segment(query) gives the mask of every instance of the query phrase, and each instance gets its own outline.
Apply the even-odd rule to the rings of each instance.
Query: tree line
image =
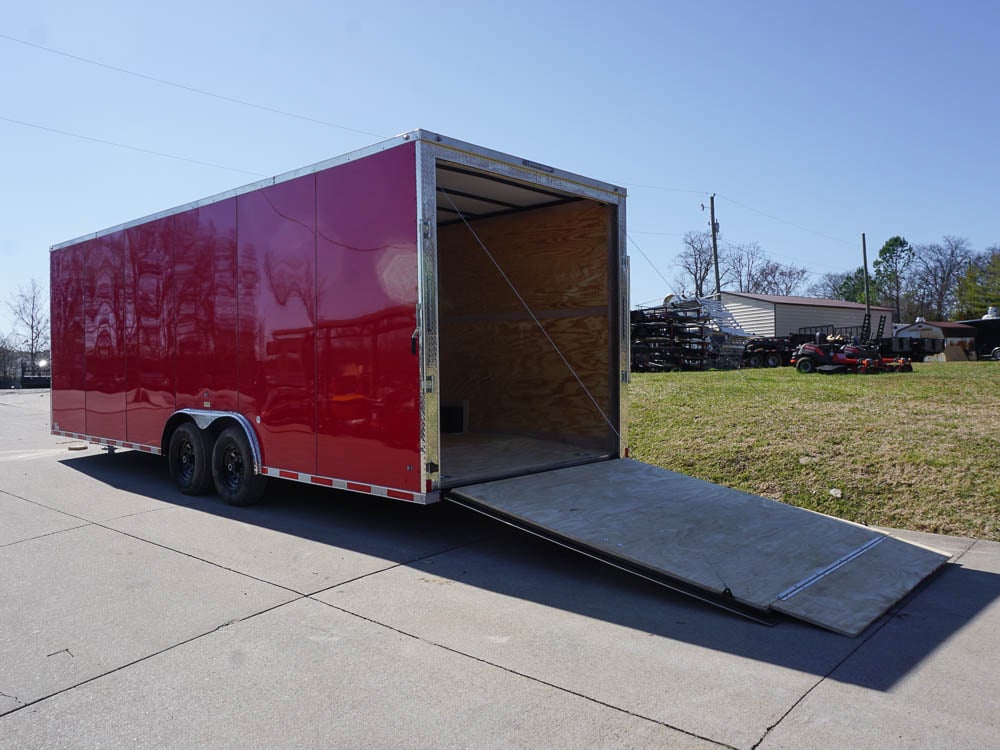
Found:
[[[912,322],[918,315],[930,320],[961,320],[981,317],[991,305],[1000,305],[1000,244],[975,252],[967,239],[946,234],[940,242],[912,246],[903,236],[894,236],[885,242],[873,262],[869,280],[869,296],[872,304],[892,308],[898,322]],[[738,244],[721,241],[718,252],[720,285],[723,291],[787,296],[794,295],[865,302],[864,271],[862,267],[839,273],[826,273],[810,284],[805,285],[810,272],[803,267],[775,262],[754,242]],[[709,296],[715,292],[714,258],[710,231],[692,232],[684,234],[683,249],[675,258],[677,290],[681,296]]]
[[[0,381],[12,385],[19,377],[19,366],[23,359],[35,364],[47,356],[50,340],[48,306],[45,290],[36,279],[31,279],[30,283],[21,286],[4,301],[13,316],[13,328],[7,335],[0,331]]]

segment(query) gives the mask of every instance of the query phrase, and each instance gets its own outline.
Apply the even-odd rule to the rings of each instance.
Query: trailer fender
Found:
[[[164,431],[164,440],[166,441],[177,425],[184,421],[192,421],[203,431],[220,431],[224,428],[218,423],[234,423],[242,429],[246,436],[251,449],[254,474],[259,474],[262,467],[261,451],[257,435],[249,419],[243,415],[236,412],[185,408],[177,411],[170,417]]]

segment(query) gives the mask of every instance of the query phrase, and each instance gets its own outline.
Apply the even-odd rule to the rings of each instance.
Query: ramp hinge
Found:
[[[434,393],[434,375],[427,375],[425,378],[425,382],[424,393]]]
[[[430,221],[426,219],[421,221],[422,229],[422,234],[424,239],[430,239],[432,234]]]
[[[439,471],[439,467],[437,463],[431,462],[427,462],[425,465],[426,472],[429,474],[436,473]]]

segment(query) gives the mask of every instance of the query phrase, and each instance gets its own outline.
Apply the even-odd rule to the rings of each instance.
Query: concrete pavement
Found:
[[[0,748],[155,747],[943,747],[993,747],[1000,732],[996,652],[1000,639],[1000,544],[912,533],[902,536],[951,552],[953,563],[857,638],[849,639],[786,619],[769,628],[737,618],[450,506],[419,507],[274,481],[262,506],[232,509],[212,497],[186,498],[171,486],[163,459],[135,452],[69,451],[72,441],[48,435],[48,393],[19,391],[0,393]]]

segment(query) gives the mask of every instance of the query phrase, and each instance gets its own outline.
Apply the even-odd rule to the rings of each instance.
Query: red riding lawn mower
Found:
[[[790,363],[801,373],[819,372],[824,374],[849,373],[871,374],[886,372],[912,372],[913,368],[910,359],[899,357],[882,357],[877,348],[864,347],[853,344],[848,344],[829,338],[825,343],[806,343],[799,345]]]

